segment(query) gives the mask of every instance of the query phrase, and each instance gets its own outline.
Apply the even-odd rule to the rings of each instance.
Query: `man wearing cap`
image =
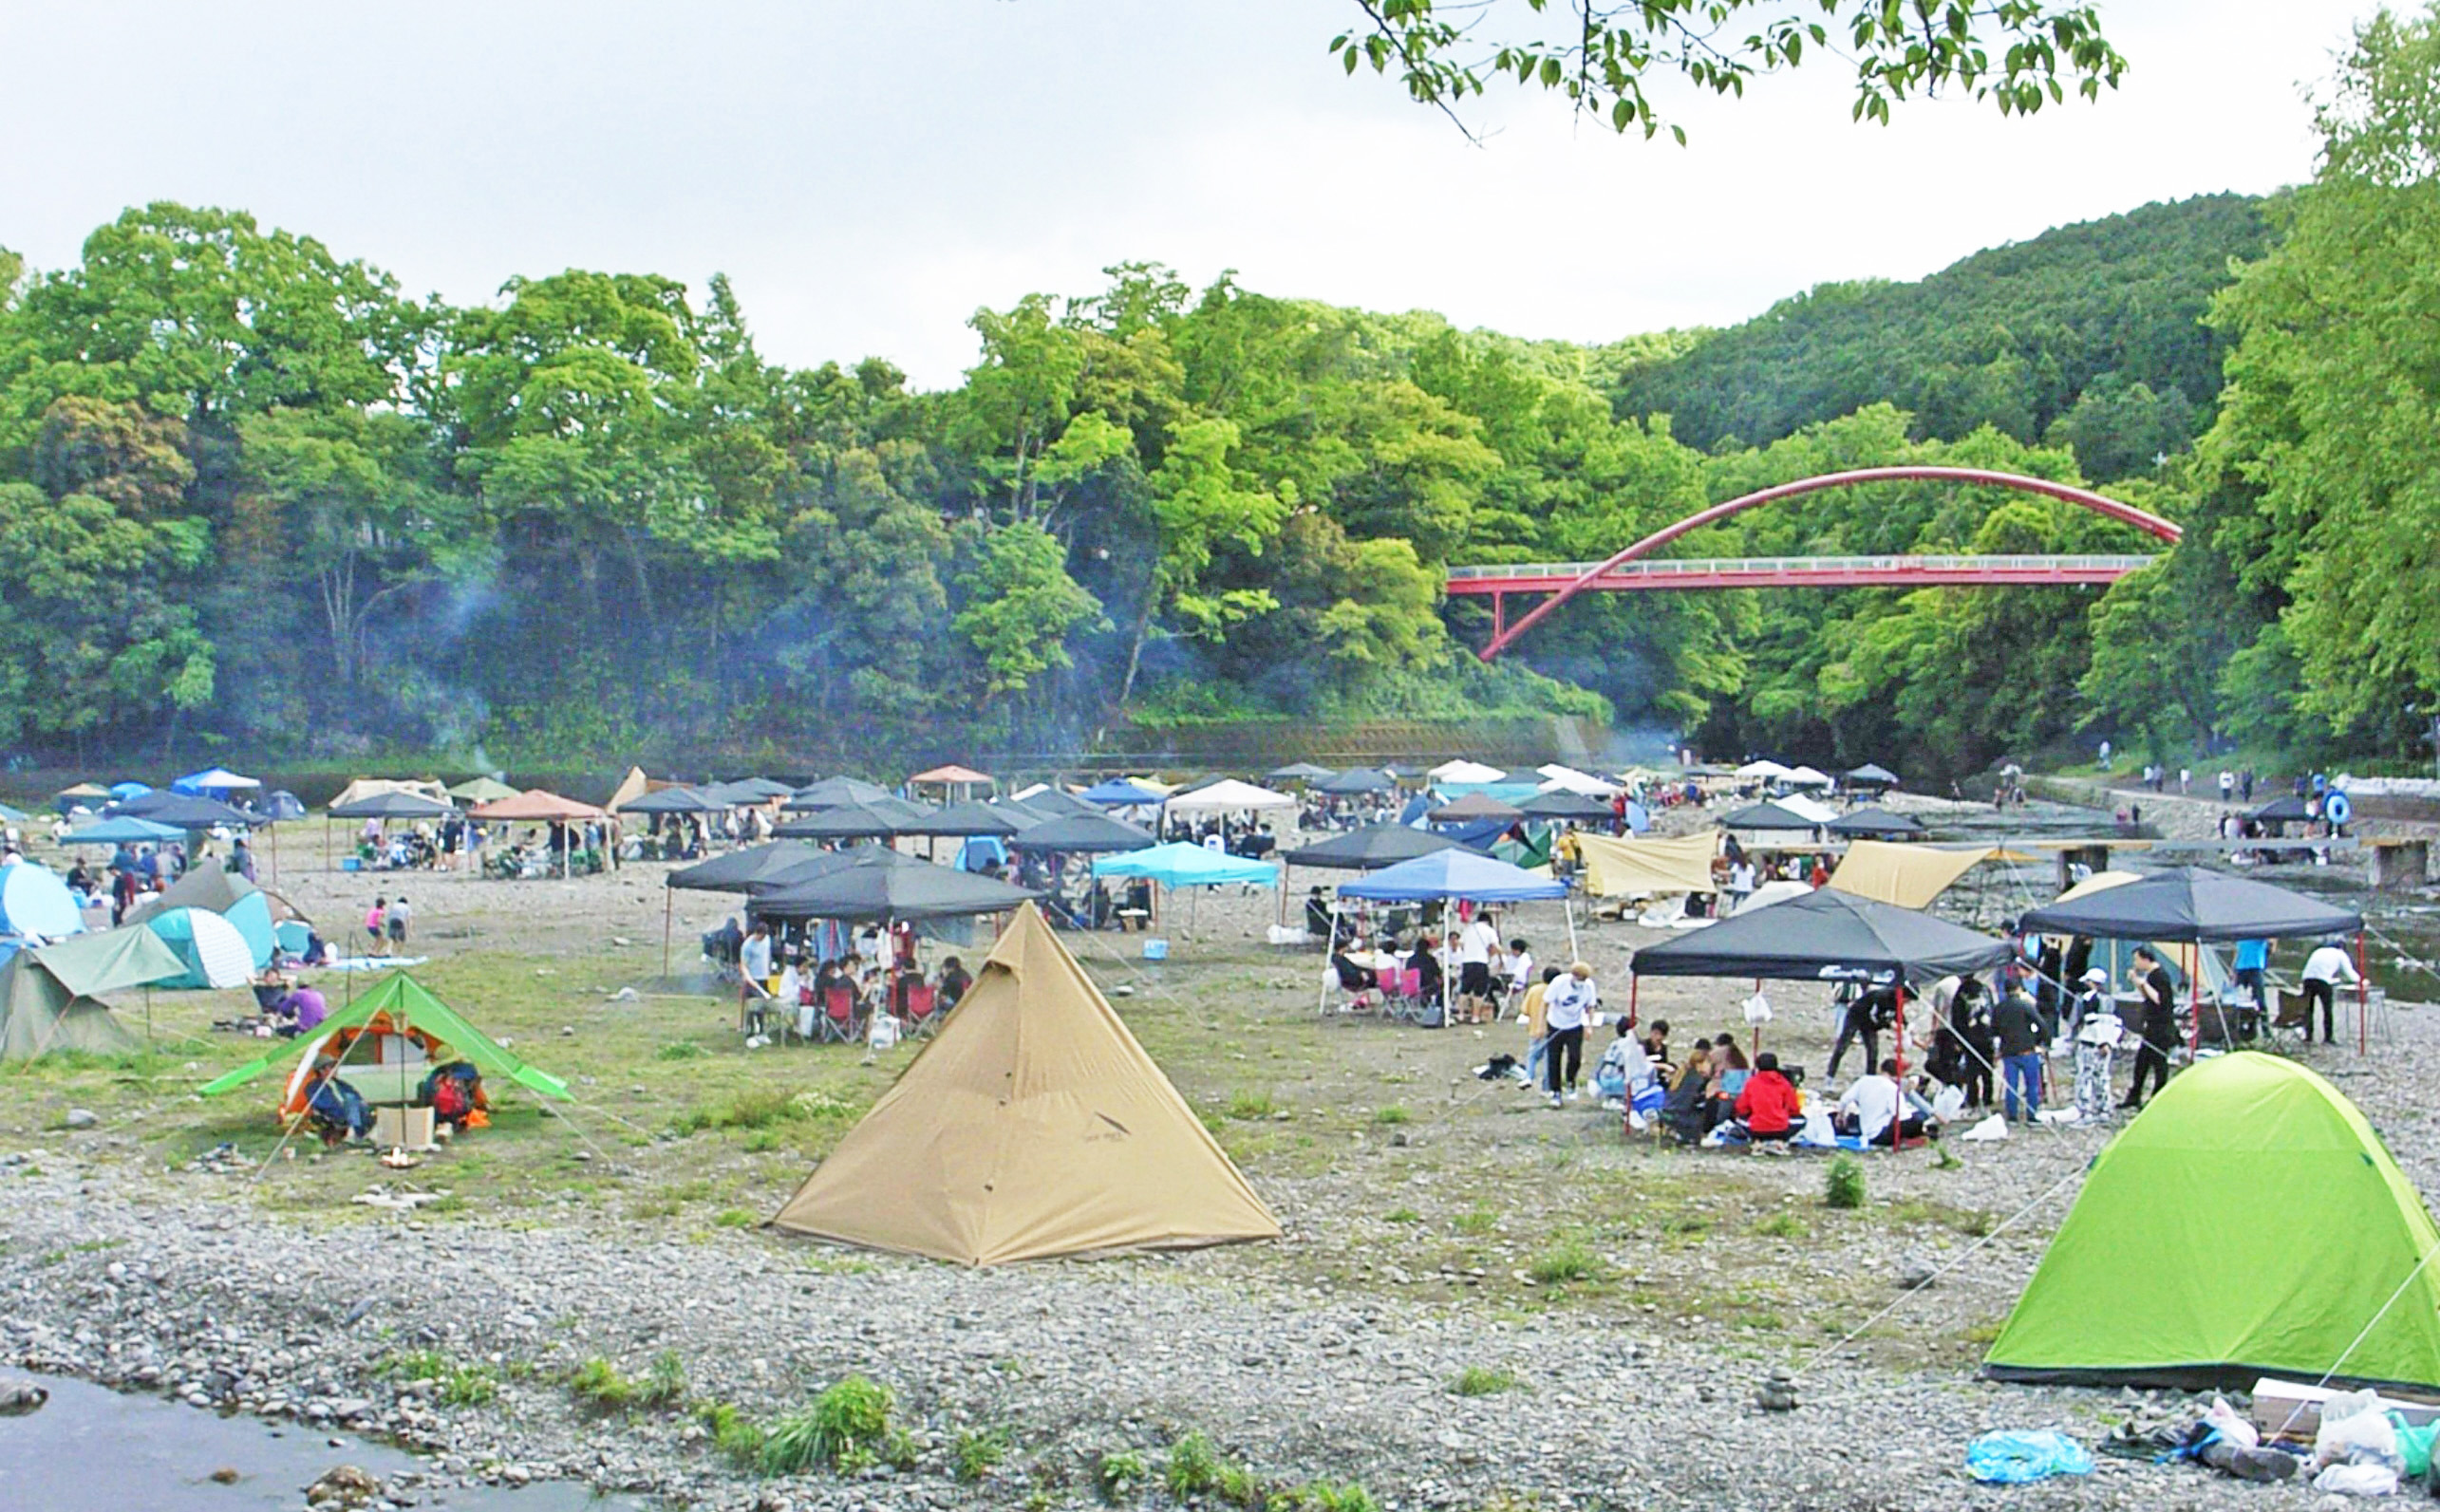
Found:
[[[1580,1073],[1585,1025],[1600,998],[1587,962],[1576,961],[1567,974],[1550,983],[1545,994],[1547,1087],[1554,1109],[1575,1096]]]

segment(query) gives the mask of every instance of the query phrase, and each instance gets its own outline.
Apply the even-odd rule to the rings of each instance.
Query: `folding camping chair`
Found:
[[[823,989],[820,1005],[821,1011],[815,1020],[817,1036],[823,1042],[853,1043],[860,1037],[860,1027],[853,992],[842,985]]]
[[[2269,1036],[2275,1041],[2282,1032],[2293,1034],[2300,1043],[2310,1040],[2313,1022],[2311,999],[2299,988],[2280,987],[2275,989],[2274,1017],[2269,1026]]]
[[[941,1017],[936,1011],[936,990],[930,983],[911,982],[905,987],[904,1013],[907,1033],[910,1035],[929,1035],[936,1030]]]

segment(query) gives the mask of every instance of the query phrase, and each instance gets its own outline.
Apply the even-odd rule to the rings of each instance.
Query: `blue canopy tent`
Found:
[[[1159,806],[1164,800],[1165,794],[1125,778],[1112,778],[1089,788],[1078,794],[1082,800],[1105,808],[1143,806]]]
[[[11,824],[21,824],[27,822],[29,816],[26,812],[0,802],[0,821]]]
[[[218,766],[178,777],[171,783],[171,790],[177,793],[225,799],[235,793],[258,791],[262,785],[259,780],[238,775]]]
[[[184,839],[185,831],[178,827],[134,816],[122,815],[105,819],[69,831],[64,838],[64,843],[71,846],[91,844],[119,845],[145,843],[158,844]]]
[[[124,780],[110,785],[108,792],[114,799],[122,802],[152,793],[154,789],[144,783],[129,780]]]
[[[1282,868],[1277,862],[1244,858],[1187,842],[1174,842],[1128,852],[1095,856],[1092,866],[1096,879],[1109,877],[1141,877],[1168,887],[1205,887],[1234,883],[1277,887]]]
[[[1498,904],[1568,899],[1568,885],[1475,851],[1454,848],[1413,858],[1339,886],[1339,897],[1376,901]],[[1571,959],[1578,949],[1571,907],[1566,909]],[[1443,1023],[1448,1022],[1449,974],[1443,973]],[[1337,934],[1335,917],[1328,949],[1335,952]]]

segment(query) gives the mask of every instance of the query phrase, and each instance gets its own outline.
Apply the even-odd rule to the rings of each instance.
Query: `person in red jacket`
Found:
[[[1800,1093],[1780,1071],[1775,1054],[1765,1052],[1756,1057],[1754,1071],[1736,1098],[1734,1111],[1753,1142],[1786,1141],[1792,1139],[1798,1120],[1802,1117]]]

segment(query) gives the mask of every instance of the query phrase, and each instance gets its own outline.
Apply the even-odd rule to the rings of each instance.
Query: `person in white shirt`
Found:
[[[1841,1133],[1857,1137],[1867,1146],[1891,1143],[1893,1128],[1905,1137],[1920,1135],[1924,1128],[1922,1115],[1910,1113],[1902,1123],[1898,1120],[1902,1095],[1896,1079],[1898,1063],[1893,1059],[1883,1060],[1878,1074],[1858,1077],[1842,1097],[1832,1116],[1833,1127]]]
[[[1757,876],[1756,869],[1750,861],[1741,859],[1731,865],[1727,888],[1732,900],[1731,914],[1736,911],[1735,905],[1742,904],[1756,889]]]
[[[1492,962],[1500,948],[1494,923],[1488,912],[1478,912],[1474,919],[1465,925],[1457,936],[1458,990],[1460,995],[1487,1004],[1492,998]]]
[[[1536,964],[1525,940],[1521,937],[1510,940],[1507,951],[1501,959],[1501,965],[1507,976],[1509,996],[1512,1003],[1521,1003],[1523,997],[1530,988],[1536,977]]]
[[[2313,1004],[2319,1004],[2324,1043],[2334,1042],[2336,986],[2359,982],[2362,979],[2340,941],[2328,939],[2308,955],[2300,976],[2307,999],[2305,1039],[2310,1043]]]
[[[1582,1066],[1584,1031],[1588,1017],[1600,999],[1588,964],[1580,961],[1572,963],[1568,972],[1552,982],[1545,993],[1547,1088],[1554,1109],[1576,1096]]]

